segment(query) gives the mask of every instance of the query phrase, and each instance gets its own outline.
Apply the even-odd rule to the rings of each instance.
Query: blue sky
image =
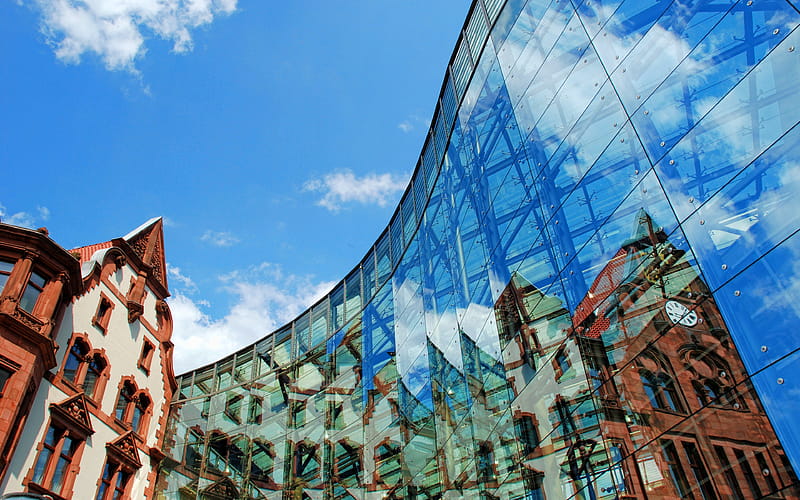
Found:
[[[151,217],[163,215],[175,322],[176,370],[180,372],[213,360],[251,342],[291,319],[354,267],[385,226],[416,163],[448,61],[469,6],[468,0],[438,0],[272,2],[249,0],[166,0],[160,4],[146,0],[0,0],[0,203],[2,221],[32,227],[47,226],[54,240],[68,249],[124,235]]]

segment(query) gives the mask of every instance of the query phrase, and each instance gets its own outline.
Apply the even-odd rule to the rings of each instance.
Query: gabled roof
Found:
[[[153,277],[167,290],[166,264],[165,262],[163,240],[163,220],[160,216],[151,219],[121,238],[127,242],[144,264],[150,266]]]
[[[93,255],[98,251],[107,249],[112,247],[113,245],[111,241],[106,241],[108,242],[98,243],[81,247],[70,250],[70,252],[77,253],[79,260],[82,264],[91,260]]]
[[[76,248],[69,251],[77,255],[82,265],[82,275],[85,279],[94,269],[96,265],[101,265],[108,250],[115,247],[120,249],[129,257],[135,257],[150,270],[150,275],[163,289],[166,296],[168,288],[163,240],[163,219],[158,216],[147,221],[121,238],[116,238],[112,240]]]

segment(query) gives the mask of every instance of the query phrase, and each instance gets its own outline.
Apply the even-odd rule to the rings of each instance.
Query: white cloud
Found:
[[[125,70],[136,73],[135,61],[146,53],[145,36],[153,36],[173,42],[173,52],[180,53],[191,51],[193,44],[190,30],[211,23],[215,16],[229,14],[236,10],[237,0],[32,0],[42,13],[42,30],[58,58],[66,63],[77,64],[85,53],[92,53],[98,56],[109,70]]]
[[[222,247],[229,247],[241,241],[229,232],[207,230],[201,237],[200,239],[215,246]]]
[[[354,202],[365,204],[373,204],[383,207],[392,201],[392,196],[404,189],[408,181],[408,176],[398,176],[387,173],[381,174],[368,174],[362,177],[358,177],[351,171],[346,169],[341,171],[328,174],[321,179],[314,179],[305,183],[303,190],[324,193],[316,204],[335,212],[341,209],[344,204]]]
[[[398,124],[398,129],[399,128],[405,133],[407,133],[413,130],[414,128],[413,124],[412,124],[407,120],[406,120]]]
[[[171,288],[180,292],[184,292],[190,294],[197,292],[197,286],[191,278],[185,275],[183,275],[179,267],[173,265],[167,262],[167,271],[169,278],[173,284],[177,282],[180,288],[172,286]]]
[[[47,207],[39,206],[36,209],[36,213],[22,212],[8,213],[6,208],[0,203],[0,221],[7,224],[29,228],[35,228],[36,226],[49,219],[50,211]]]
[[[419,126],[425,128],[430,127],[430,121],[422,118],[418,115],[415,114],[404,120],[398,124],[398,128],[405,133],[409,133],[414,130]]]
[[[213,318],[203,310],[204,302],[195,300],[179,292],[169,299],[174,325],[172,340],[175,344],[175,372],[179,374],[217,360],[263,337],[294,318],[328,292],[336,282],[316,282],[309,276],[299,276],[283,273],[280,267],[266,263],[241,271],[237,271],[221,277],[225,291],[236,297],[236,302],[222,319]]]

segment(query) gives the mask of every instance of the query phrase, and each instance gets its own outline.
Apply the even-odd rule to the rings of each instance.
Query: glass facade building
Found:
[[[439,498],[527,499],[710,499],[799,498],[800,432],[800,308],[800,2],[781,0],[507,0],[475,0],[447,69],[428,136],[412,179],[390,223],[357,267],[322,300],[288,324],[238,353],[180,377],[157,487],[164,498],[330,499]]]

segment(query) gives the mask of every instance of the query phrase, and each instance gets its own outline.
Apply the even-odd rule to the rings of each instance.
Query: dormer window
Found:
[[[43,289],[46,282],[45,278],[35,272],[32,272],[27,285],[19,303],[20,307],[31,314],[35,305]]]

